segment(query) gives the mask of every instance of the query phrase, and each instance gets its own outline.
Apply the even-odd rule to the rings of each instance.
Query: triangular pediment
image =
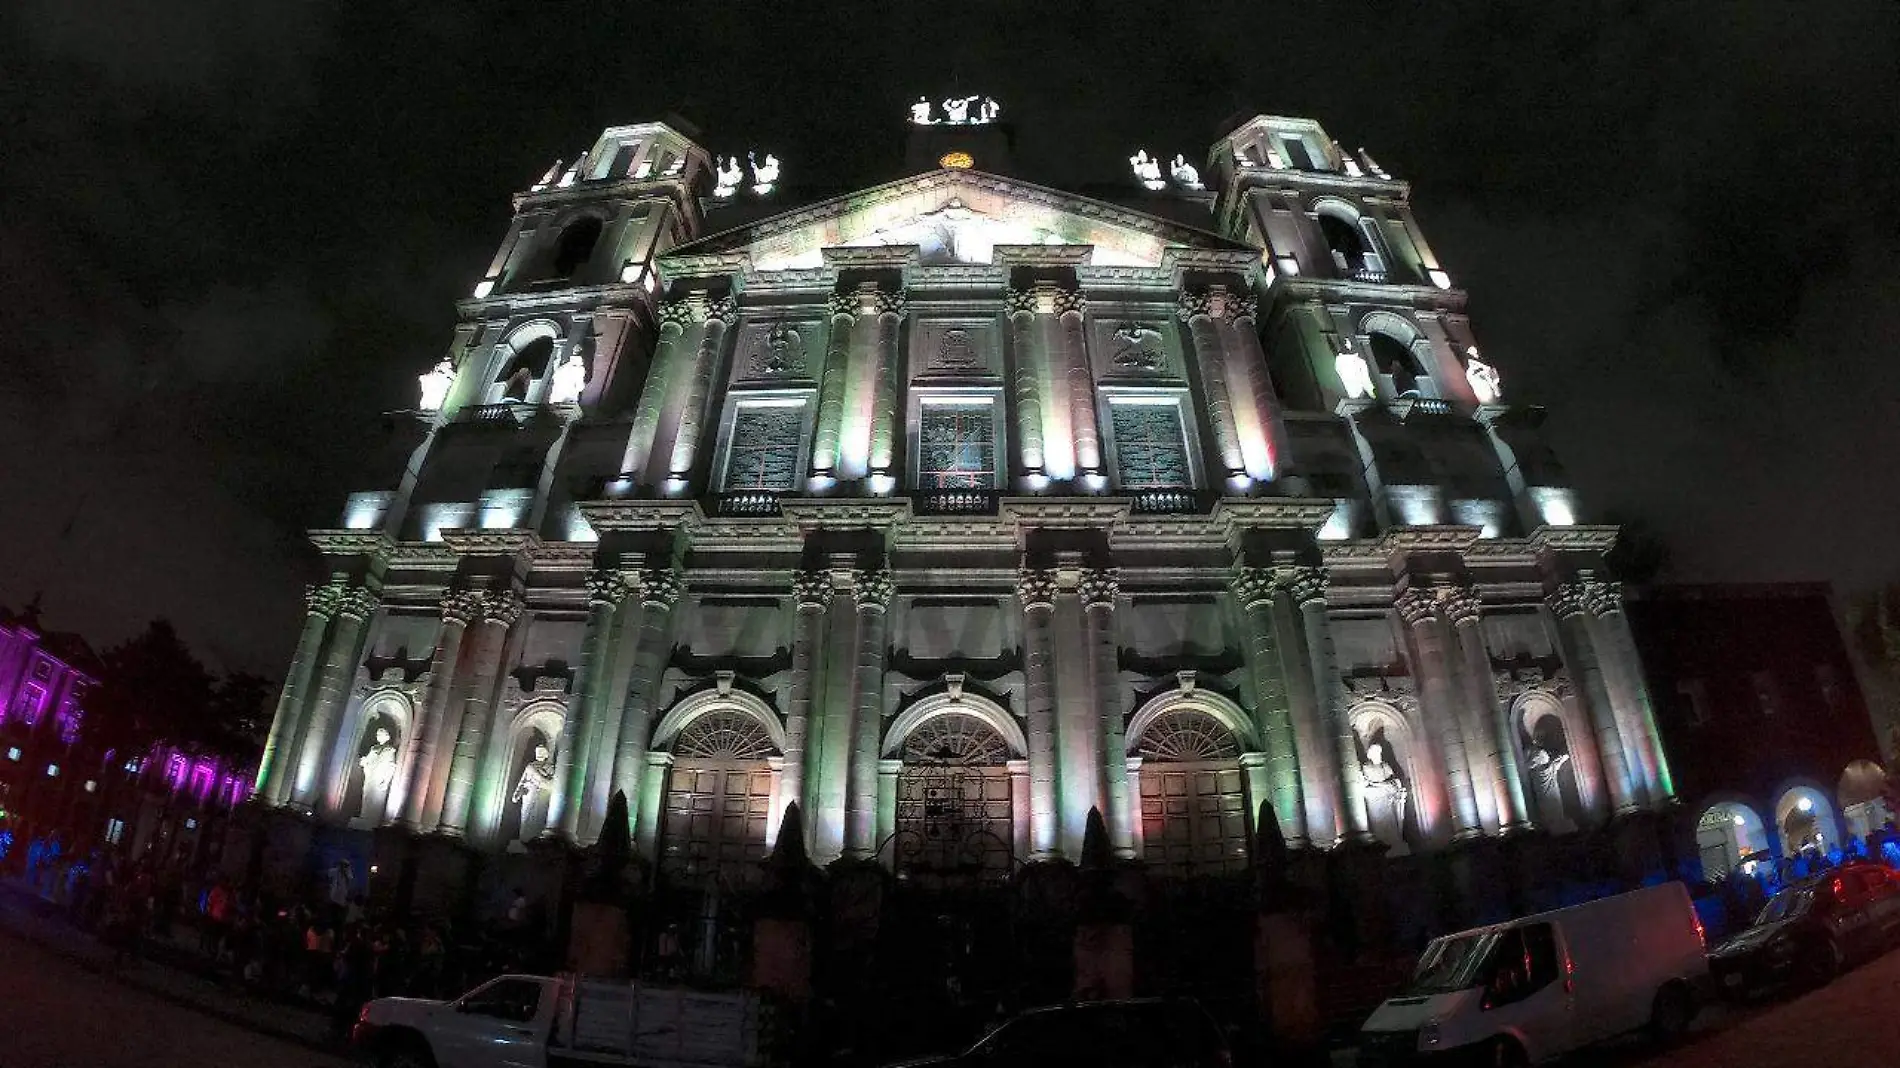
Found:
[[[679,246],[668,255],[686,257],[744,254],[755,272],[820,268],[826,248],[915,247],[923,265],[995,263],[997,248],[1017,246],[1090,246],[1089,262],[1095,266],[1160,267],[1168,248],[1243,250],[1247,247],[1211,233],[1113,204],[999,176],[969,170],[940,170],[820,202]]]

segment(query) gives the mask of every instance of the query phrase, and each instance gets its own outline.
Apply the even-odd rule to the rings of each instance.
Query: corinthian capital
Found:
[[[675,569],[654,568],[642,573],[640,594],[643,605],[670,610],[682,594],[684,586],[682,578]]]
[[[1176,310],[1176,316],[1183,321],[1189,321],[1198,316],[1217,317],[1219,307],[1212,292],[1204,288],[1197,290],[1185,290],[1178,295]]]
[[[1099,607],[1113,609],[1119,592],[1119,577],[1116,568],[1101,569],[1086,569],[1082,572],[1078,586],[1078,594],[1085,610]]]
[[[855,317],[859,309],[859,302],[855,293],[833,291],[827,295],[826,302],[827,314],[832,317]]]
[[[683,330],[701,320],[703,308],[699,303],[691,300],[676,299],[660,302],[656,314],[661,325],[675,325]]]
[[[1013,287],[1008,292],[1006,298],[1006,304],[1011,315],[1019,314],[1035,314],[1039,308],[1036,293],[1032,288],[1024,287]]]
[[[484,597],[483,610],[483,622],[499,625],[504,628],[512,627],[525,609],[525,602],[519,594],[510,589],[497,592],[490,592]]]
[[[894,593],[894,583],[888,570],[856,570],[853,574],[854,589],[859,610],[886,610]]]
[[[1230,584],[1235,601],[1245,611],[1264,604],[1271,604],[1277,589],[1272,570],[1268,568],[1254,567],[1241,567]]]
[[[905,314],[907,306],[907,297],[902,289],[890,289],[879,287],[874,300],[875,311],[879,315],[892,315],[900,317]]]
[[[1444,591],[1440,597],[1440,603],[1447,619],[1454,625],[1469,622],[1475,623],[1479,620],[1481,612],[1481,600],[1477,590],[1471,586]]]
[[[358,585],[350,587],[340,595],[337,606],[338,615],[362,621],[371,618],[380,602],[379,598],[366,587]]]
[[[705,314],[708,321],[717,320],[728,323],[732,322],[737,317],[737,303],[734,297],[729,294],[716,297],[709,297],[706,302]]]
[[[595,606],[617,607],[625,600],[631,589],[630,583],[619,571],[611,569],[597,569],[590,572],[586,579],[586,585],[589,604]]]
[[[305,588],[306,608],[307,614],[328,618],[334,615],[338,609],[344,593],[344,587],[332,581],[321,585],[308,585]]]
[[[1568,582],[1557,585],[1546,597],[1546,602],[1553,615],[1559,619],[1563,619],[1582,614],[1587,610],[1582,584],[1574,582]]]
[[[1623,609],[1621,589],[1619,584],[1592,579],[1584,579],[1577,583],[1585,606],[1592,615],[1601,617],[1620,613]]]
[[[1227,317],[1234,320],[1255,318],[1257,314],[1257,299],[1250,295],[1228,294],[1225,304]]]
[[[1436,618],[1438,601],[1432,593],[1422,588],[1410,587],[1395,597],[1394,606],[1406,626],[1416,626]]]
[[[833,595],[833,582],[829,572],[822,570],[799,570],[793,575],[793,592],[796,605],[800,608],[815,608],[821,611],[827,607]]]
[[[1087,298],[1084,292],[1078,287],[1072,288],[1057,288],[1052,297],[1052,311],[1058,316],[1069,313],[1081,314],[1086,310]]]
[[[1329,582],[1329,574],[1321,567],[1284,567],[1275,570],[1275,582],[1287,591],[1295,604],[1303,605],[1315,601],[1323,602],[1326,598]]]
[[[1018,577],[1018,595],[1025,610],[1040,608],[1053,608],[1057,589],[1057,573],[1051,569],[1021,568]]]
[[[453,622],[466,625],[481,617],[483,605],[483,597],[479,592],[466,590],[446,592],[440,602],[441,614],[445,622]]]

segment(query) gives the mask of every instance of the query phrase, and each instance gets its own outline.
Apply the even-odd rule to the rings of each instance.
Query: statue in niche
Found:
[[[556,404],[578,403],[586,382],[586,368],[577,346],[570,350],[566,358],[555,370],[552,377],[548,402]]]
[[[373,822],[378,821],[386,811],[390,788],[396,771],[398,757],[397,746],[388,727],[379,724],[374,728],[372,744],[357,761],[363,777],[360,809],[357,818]]]
[[[1162,176],[1159,162],[1149,156],[1143,148],[1129,159],[1131,169],[1139,184],[1152,191],[1164,188],[1165,182]]]
[[[965,124],[969,122],[969,109],[979,100],[975,95],[970,97],[946,99],[941,103],[945,113],[945,122],[951,124]]]
[[[434,368],[418,377],[420,396],[418,408],[423,411],[440,411],[444,406],[449,392],[454,382],[455,374],[451,360],[445,355]]]
[[[1183,155],[1177,154],[1170,163],[1170,175],[1177,184],[1188,190],[1200,190],[1202,186],[1197,169],[1187,162]]]
[[[555,773],[555,764],[548,745],[537,734],[532,756],[524,768],[511,797],[511,802],[520,806],[520,839],[525,840],[536,836],[546,827],[551,788]]]
[[[1386,744],[1382,741],[1372,741],[1366,745],[1360,769],[1365,782],[1365,798],[1372,832],[1380,840],[1396,847],[1404,843],[1404,826],[1409,792],[1399,772],[1386,759]]]
[[[1497,370],[1480,359],[1477,350],[1474,346],[1468,348],[1466,354],[1466,378],[1479,402],[1483,404],[1497,403],[1501,398],[1501,376]]]
[[[1340,351],[1335,358],[1335,369],[1347,397],[1353,399],[1371,399],[1375,394],[1372,377],[1365,360],[1353,351]]]
[[[1145,371],[1158,371],[1163,369],[1167,362],[1161,334],[1151,328],[1134,323],[1120,325],[1114,335],[1115,350],[1111,360],[1115,366]]]
[[[1533,795],[1536,815],[1546,829],[1559,834],[1572,833],[1580,828],[1582,811],[1567,736],[1559,719],[1553,715],[1543,715],[1532,724],[1524,743],[1526,783]]]
[[[752,370],[755,375],[798,375],[806,372],[806,346],[797,328],[777,322],[770,327],[752,357]]]
[[[932,112],[932,106],[926,97],[921,96],[910,107],[910,121],[914,124],[925,125],[936,124]]]

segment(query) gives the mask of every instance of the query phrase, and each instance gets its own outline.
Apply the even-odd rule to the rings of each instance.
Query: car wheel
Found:
[[[1499,1037],[1491,1042],[1485,1064],[1493,1068],[1525,1068],[1529,1063],[1528,1056],[1521,1045],[1509,1037]]]
[[[1680,1038],[1687,1030],[1693,1014],[1693,1004],[1687,991],[1679,984],[1672,983],[1659,990],[1654,1000],[1649,1030],[1653,1039],[1658,1043],[1669,1044]]]
[[[1822,941],[1810,949],[1805,958],[1803,971],[1809,984],[1817,987],[1826,985],[1837,976],[1843,966],[1843,955],[1838,945],[1830,938]]]

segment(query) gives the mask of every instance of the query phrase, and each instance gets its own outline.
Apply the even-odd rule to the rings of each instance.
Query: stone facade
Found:
[[[1602,564],[1616,530],[1587,524],[1539,434],[1540,411],[1501,402],[1496,371],[1477,357],[1464,302],[1414,222],[1409,188],[1305,120],[1259,116],[1212,146],[1195,227],[1154,205],[1105,203],[973,169],[936,170],[732,227],[708,223],[713,164],[701,148],[661,123],[610,128],[580,161],[517,197],[515,221],[459,319],[436,396],[382,482],[352,496],[341,527],[312,532],[333,577],[313,591],[256,785],[261,800],[332,829],[397,828],[495,853],[595,841],[614,791],[626,794],[638,850],[669,872],[746,878],[796,799],[814,859],[863,858],[909,872],[975,871],[1003,878],[1024,863],[1078,856],[1090,810],[1101,812],[1113,851],[1165,876],[1239,869],[1263,801],[1295,850],[1377,842],[1401,856],[1538,826],[1564,833],[1669,804],[1674,789],[1619,597]]]

